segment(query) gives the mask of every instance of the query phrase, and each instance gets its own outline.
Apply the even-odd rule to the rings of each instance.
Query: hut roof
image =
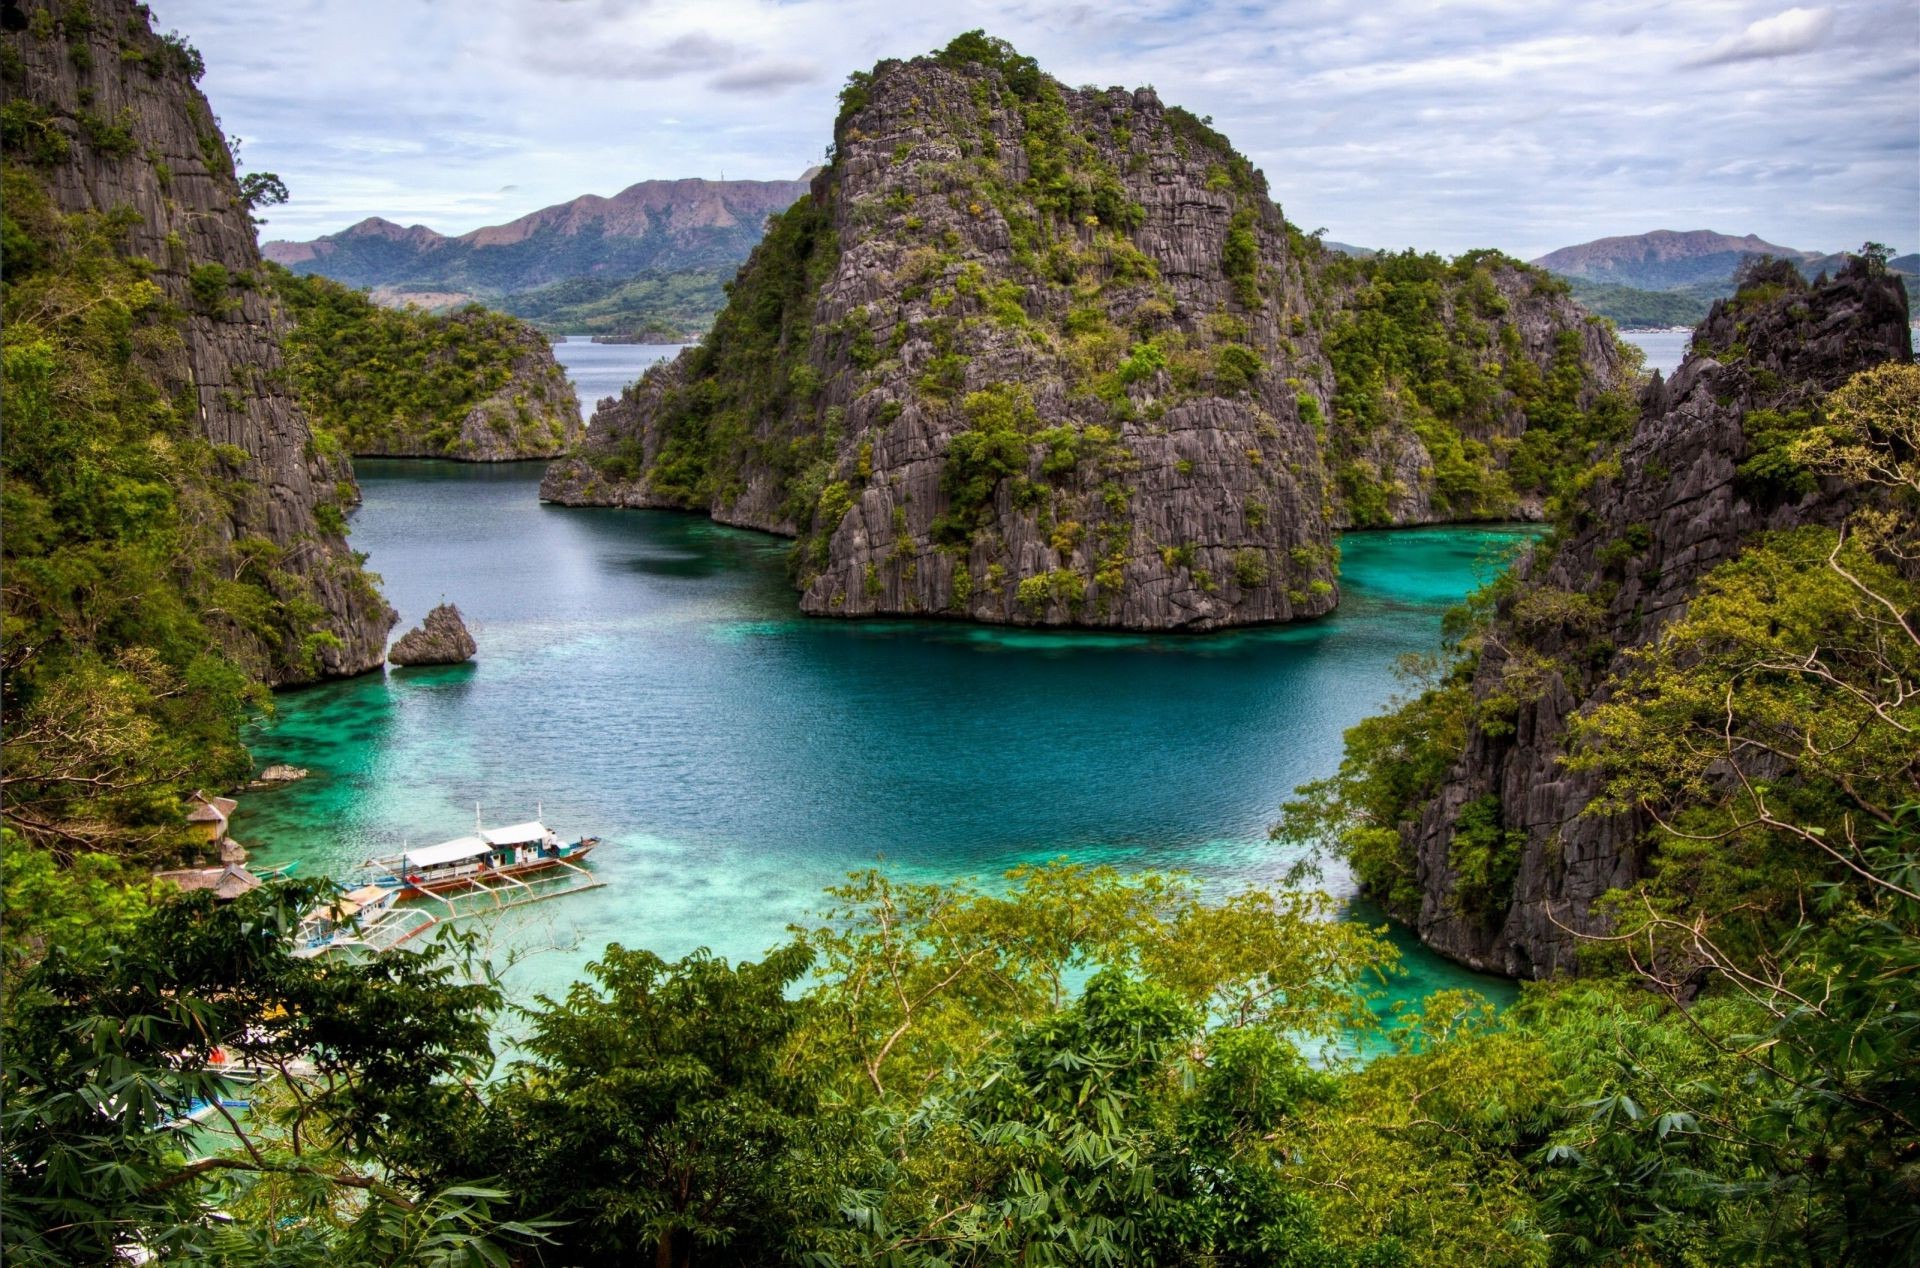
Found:
[[[154,878],[172,882],[184,891],[211,890],[217,899],[230,900],[259,887],[263,882],[241,864],[230,864],[224,867],[184,869],[156,873]]]

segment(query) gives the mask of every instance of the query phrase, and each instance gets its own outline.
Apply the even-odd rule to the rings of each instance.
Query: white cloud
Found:
[[[1493,244],[1524,255],[1607,234],[1703,226],[1813,249],[1836,249],[1870,237],[1910,249],[1920,243],[1920,122],[1912,110],[1920,53],[1910,0],[1843,0],[1768,16],[1750,0],[1599,0],[1575,6],[1528,0],[1136,0],[1071,7],[1030,0],[471,0],[459,6],[372,0],[282,0],[274,6],[237,6],[217,0],[152,0],[160,29],[178,27],[201,47],[209,67],[204,86],[253,169],[279,172],[295,199],[274,211],[273,235],[308,237],[374,214],[455,234],[589,192],[607,194],[649,177],[793,178],[823,155],[846,72],[926,51],[975,26],[1007,38],[1069,84],[1154,84],[1163,99],[1206,115],[1263,169],[1289,217],[1349,242],[1459,250]],[[1712,70],[1680,69],[1688,58],[1714,60]]]
[[[1702,66],[1742,61],[1779,58],[1811,52],[1822,44],[1834,27],[1834,11],[1830,8],[1811,9],[1794,7],[1773,16],[1752,22],[1740,33],[1723,38],[1692,64]]]

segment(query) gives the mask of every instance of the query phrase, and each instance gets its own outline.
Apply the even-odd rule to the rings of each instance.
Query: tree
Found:
[[[902,885],[872,870],[829,892],[839,903],[804,938],[818,955],[809,1039],[845,1073],[858,1072],[858,1083],[841,1089],[854,1098],[912,1097],[948,1070],[977,1060],[1002,1040],[1010,1024],[1041,1020],[1071,1004],[1075,981],[1105,968],[1139,974],[1172,991],[1187,1006],[1241,1025],[1272,1024],[1306,1037],[1332,1038],[1368,1020],[1370,989],[1396,965],[1397,954],[1375,931],[1330,918],[1332,902],[1319,895],[1249,890],[1207,903],[1189,878],[1061,863],[1010,870],[1005,894],[983,892],[971,884]]]
[[[1641,807],[1657,825],[1651,878],[1613,900],[1618,930],[1598,940],[1689,1023],[1698,1051],[1692,1065],[1667,1078],[1639,1069],[1593,1106],[1596,1115],[1557,1159],[1576,1173],[1555,1204],[1567,1208],[1605,1176],[1641,1211],[1695,1208],[1720,1240],[1754,1254],[1826,1263],[1904,1261],[1920,1250],[1920,920],[1920,635],[1911,614],[1920,609],[1920,475],[1910,441],[1920,430],[1920,370],[1890,364],[1857,375],[1829,398],[1826,424],[1796,446],[1796,455],[1822,475],[1843,477],[1865,495],[1840,532],[1810,527],[1764,539],[1710,574],[1686,613],[1617,680],[1612,698],[1575,726],[1589,747],[1578,763],[1607,774],[1607,805]]]
[[[759,1263],[777,1260],[791,1226],[811,1213],[805,1159],[823,1110],[808,1070],[789,1063],[787,1048],[807,1009],[786,994],[812,961],[809,949],[795,942],[738,967],[700,951],[671,964],[650,953],[612,945],[560,1001],[543,997],[529,1013],[533,1028],[507,1083],[495,1091],[480,1147],[505,1160],[506,1180],[523,1211],[549,1212],[571,1222],[556,1234],[573,1254],[605,1259],[645,1245],[659,1268],[678,1268],[698,1262]]]
[[[1865,264],[1869,274],[1877,276],[1885,273],[1893,253],[1892,248],[1882,243],[1870,240],[1865,242],[1859,250],[1853,254]]]
[[[282,205],[289,201],[291,195],[286,185],[275,173],[267,172],[246,173],[239,181],[242,201],[249,212],[265,207]],[[263,217],[253,216],[254,224],[267,223]]]
[[[401,955],[354,967],[293,957],[287,933],[328,887],[312,883],[270,885],[224,905],[205,893],[174,897],[142,911],[137,904],[105,904],[117,928],[113,937],[79,936],[44,925],[55,936],[12,984],[0,1039],[0,1134],[5,1143],[0,1205],[11,1264],[110,1264],[134,1246],[166,1258],[208,1255],[238,1235],[222,1234],[212,1214],[282,1190],[291,1197],[268,1204],[275,1214],[250,1230],[266,1243],[293,1240],[337,1263],[389,1262],[378,1249],[427,1238],[447,1252],[474,1253],[488,1237],[537,1238],[532,1226],[493,1226],[484,1192],[446,1184],[417,1188],[394,1178],[387,1161],[424,1096],[484,1071],[491,1060],[487,1020],[500,998],[491,981],[469,981],[457,955]],[[228,1071],[238,1065],[273,1077],[274,1098],[245,1120],[223,1108],[237,1093]],[[228,1150],[202,1153],[192,1147],[189,1112],[213,1110],[236,1143]],[[10,901],[44,888],[44,869],[29,865],[10,877]]]

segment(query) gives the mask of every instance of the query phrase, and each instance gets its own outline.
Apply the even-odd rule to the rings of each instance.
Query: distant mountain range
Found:
[[[298,273],[318,273],[368,291],[385,303],[412,302],[436,311],[475,300],[528,319],[549,332],[621,333],[684,338],[704,330],[724,300],[723,287],[763,235],[766,218],[792,205],[807,189],[811,172],[796,181],[651,180],[632,185],[610,198],[587,195],[455,237],[373,216],[339,232],[304,242],[274,241],[263,244],[262,254]]]
[[[1531,262],[1571,281],[1576,297],[1591,310],[1609,317],[1624,326],[1693,324],[1704,317],[1713,300],[1731,293],[1733,278],[1742,261],[1765,254],[1792,261],[1809,278],[1838,270],[1848,255],[1804,250],[1774,244],[1754,235],[1737,237],[1708,230],[1682,231],[1659,230],[1639,235],[1608,237],[1551,252]],[[1920,253],[1892,259],[1890,267],[1920,281]]]
[[[1569,281],[1576,299],[1591,312],[1608,317],[1624,328],[1694,325],[1705,317],[1713,301],[1733,293],[1733,277],[1743,261],[1763,254],[1789,260],[1809,279],[1838,270],[1848,257],[1847,252],[1825,253],[1782,246],[1753,235],[1737,237],[1708,230],[1684,231],[1659,230],[1639,235],[1607,237],[1553,251],[1530,262]],[[1890,259],[1890,268],[1906,276],[1910,290],[1920,284],[1920,252]],[[1326,248],[1362,259],[1377,253],[1376,249],[1326,240]]]

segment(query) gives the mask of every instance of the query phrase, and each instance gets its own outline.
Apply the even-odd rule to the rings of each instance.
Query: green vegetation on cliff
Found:
[[[660,447],[649,468],[637,437],[628,437],[595,461],[611,479],[632,478],[648,471],[655,493],[690,506],[709,504],[740,488],[743,469],[758,459],[790,482],[807,470],[827,452],[826,437],[785,438],[777,425],[793,411],[812,409],[819,384],[794,357],[811,339],[814,296],[838,258],[835,234],[821,208],[808,198],[772,219],[751,265],[728,287],[729,301],[708,338],[691,353],[684,377],[667,394],[661,406]]]
[[[581,431],[577,402],[544,337],[514,318],[472,304],[446,316],[376,305],[366,294],[317,275],[300,276],[269,263],[265,266],[274,292],[284,300],[293,322],[285,340],[289,370],[312,417],[333,443],[356,455],[439,456],[488,460],[547,457],[562,451]]]
[[[1469,252],[1450,261],[1409,251],[1359,258],[1332,256],[1327,279],[1350,293],[1330,317],[1326,348],[1335,375],[1334,418],[1327,434],[1328,461],[1351,522],[1361,525],[1392,523],[1398,504],[1417,491],[1378,460],[1382,433],[1410,430],[1426,452],[1419,479],[1430,484],[1433,518],[1453,520],[1512,516],[1522,498],[1557,499],[1591,460],[1596,445],[1622,437],[1633,416],[1624,375],[1594,361],[1577,320],[1558,329],[1545,356],[1529,350],[1520,322],[1540,322],[1546,305],[1567,296],[1566,283],[1494,251]],[[1611,346],[1610,330],[1594,336]]]
[[[181,795],[199,786],[224,787],[250,771],[238,726],[266,698],[258,684],[284,666],[306,670],[333,636],[314,628],[321,609],[303,580],[285,568],[286,550],[263,537],[228,538],[221,531],[231,507],[233,474],[246,456],[202,438],[194,398],[168,395],[143,355],[179,346],[182,314],[152,278],[152,264],[123,254],[124,216],[57,213],[35,173],[9,155],[4,171],[5,266],[0,293],[7,409],[0,516],[4,518],[4,812],[7,825],[62,853],[97,843],[163,855],[182,839]]]

